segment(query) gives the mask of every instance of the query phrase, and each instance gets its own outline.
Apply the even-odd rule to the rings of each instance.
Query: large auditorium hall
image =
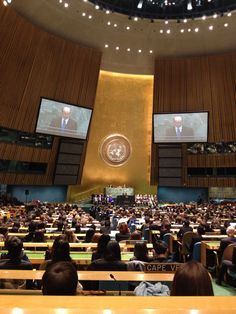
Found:
[[[0,314],[72,314],[76,313],[109,314],[148,313],[169,314],[176,313],[195,314],[236,313],[236,72],[236,0],[0,0],[0,247]]]

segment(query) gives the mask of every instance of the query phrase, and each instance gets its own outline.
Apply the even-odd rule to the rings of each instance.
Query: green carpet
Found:
[[[227,283],[222,283],[222,286],[218,285],[215,283],[215,279],[212,280],[213,285],[214,295],[217,296],[236,296],[236,288],[226,284]]]

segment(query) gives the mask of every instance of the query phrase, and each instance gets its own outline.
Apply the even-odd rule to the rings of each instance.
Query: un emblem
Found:
[[[102,158],[105,162],[111,166],[119,166],[123,165],[127,162],[130,157],[131,153],[131,146],[127,138],[122,135],[118,134],[113,134],[108,136],[107,136],[102,142],[100,146],[100,154]]]

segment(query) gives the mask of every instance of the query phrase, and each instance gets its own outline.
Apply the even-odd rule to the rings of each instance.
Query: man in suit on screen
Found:
[[[60,117],[56,118],[51,121],[50,128],[56,131],[60,130],[60,132],[71,133],[76,133],[77,129],[77,122],[73,119],[71,117],[71,108],[67,106],[66,106],[62,108],[62,112]]]
[[[183,124],[183,120],[182,116],[178,115],[176,116],[174,116],[173,122],[173,126],[167,129],[166,132],[165,136],[171,139],[169,140],[179,140],[190,141],[192,140],[190,139],[194,137],[194,133],[192,128],[188,127]]]

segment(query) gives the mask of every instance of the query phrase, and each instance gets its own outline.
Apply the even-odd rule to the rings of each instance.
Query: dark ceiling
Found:
[[[152,19],[177,19],[192,18],[199,17],[205,15],[212,15],[215,13],[220,15],[226,12],[231,11],[236,9],[236,0],[90,0],[91,3],[98,6],[102,10],[109,10],[113,12],[117,12],[129,16],[130,19],[136,16],[136,17]]]

